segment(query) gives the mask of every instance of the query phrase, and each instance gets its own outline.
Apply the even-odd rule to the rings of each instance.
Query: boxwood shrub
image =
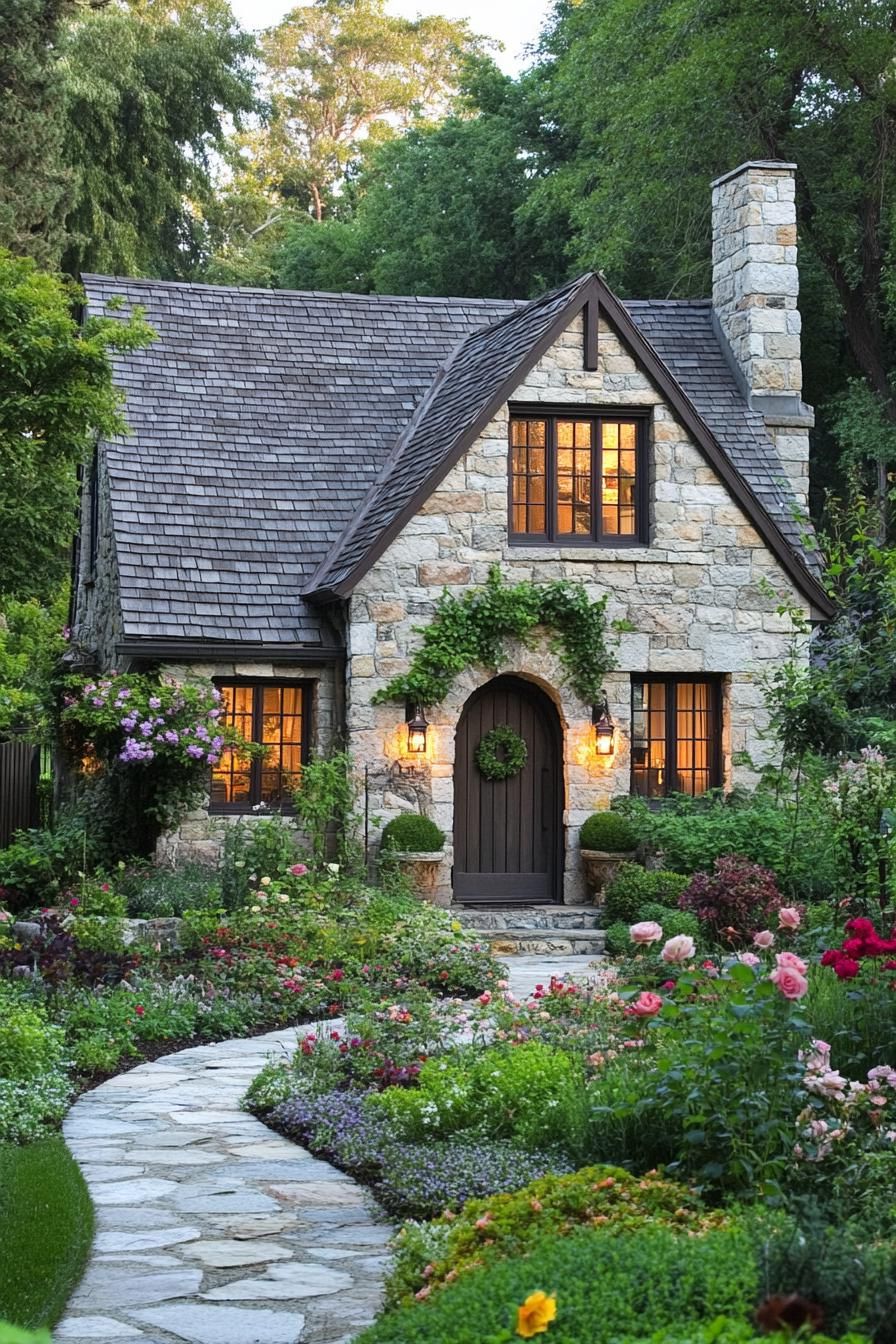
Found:
[[[607,922],[624,921],[630,924],[645,917],[639,913],[642,906],[649,903],[677,909],[680,896],[687,886],[689,879],[681,874],[663,870],[650,871],[634,863],[623,863],[616,874],[608,884],[604,893],[604,911]]]
[[[638,833],[632,823],[618,813],[608,811],[592,814],[582,825],[580,833],[580,845],[581,849],[609,852],[633,852],[639,843]]]
[[[422,853],[436,852],[442,848],[445,838],[444,833],[430,818],[414,813],[407,813],[393,819],[382,829],[381,846],[384,851],[389,850]]]

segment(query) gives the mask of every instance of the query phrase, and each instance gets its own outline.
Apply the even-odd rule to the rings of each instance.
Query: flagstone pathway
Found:
[[[65,1121],[64,1135],[84,1174],[96,1212],[96,1234],[88,1269],[53,1337],[60,1344],[345,1344],[374,1319],[381,1301],[392,1227],[369,1194],[349,1177],[279,1136],[239,1108],[240,1099],[269,1056],[292,1052],[304,1027],[187,1049],[116,1076],[78,1099]],[[585,979],[594,963],[590,957],[518,957],[507,958],[510,989],[522,998],[553,974]]]
[[[373,1320],[379,1306],[392,1228],[369,1195],[347,1176],[274,1133],[239,1108],[239,1100],[270,1054],[295,1049],[296,1030],[190,1048],[121,1074],[80,1097],[63,1125],[65,1137],[85,1176],[96,1211],[97,1231],[88,1269],[53,1337],[62,1344],[138,1342],[159,1344],[342,1344]]]

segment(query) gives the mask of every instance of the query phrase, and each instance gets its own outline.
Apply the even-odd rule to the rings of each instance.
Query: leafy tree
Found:
[[[255,41],[237,27],[227,0],[113,0],[100,9],[81,11],[70,25],[61,47],[67,117],[65,154],[75,176],[74,203],[67,220],[70,237],[63,264],[71,275],[83,270],[189,279],[203,259],[207,239],[201,209],[212,199],[214,155],[225,147],[230,124],[256,107],[251,65]]]
[[[272,104],[269,124],[243,142],[253,161],[253,170],[275,200],[298,200],[319,222],[328,211],[351,165],[358,159],[363,143],[385,140],[420,119],[437,117],[448,109],[466,56],[482,48],[466,24],[435,15],[409,20],[387,14],[384,0],[316,0],[313,4],[297,7],[260,39],[265,68],[264,81]]]
[[[50,732],[54,683],[58,663],[66,647],[63,631],[67,616],[68,604],[67,585],[63,585],[44,606],[34,599],[22,601],[10,597],[0,603],[0,738],[13,733],[25,733],[33,740],[47,740]]]
[[[528,146],[536,129],[525,83],[505,77],[488,58],[471,62],[465,72],[462,106],[438,126],[415,128],[367,153],[350,193],[352,208],[317,228],[292,225],[278,263],[281,282],[291,286],[401,293],[518,297],[548,288],[566,264],[554,236],[520,221],[520,211],[533,185],[533,168]]]
[[[752,156],[795,160],[798,165],[798,210],[804,269],[818,268],[835,303],[806,315],[828,324],[833,311],[843,327],[849,357],[888,421],[896,424],[896,305],[893,282],[896,194],[892,149],[896,141],[896,6],[883,0],[699,0],[604,0],[599,4],[559,0],[544,41],[540,74],[547,133],[544,155],[555,170],[534,190],[527,208],[536,213],[565,212],[571,239],[567,253],[574,267],[599,266],[622,291],[686,296],[707,291],[709,280],[709,178]],[[885,463],[880,467],[878,489],[885,494]]]
[[[0,246],[50,265],[57,263],[63,240],[64,195],[68,179],[62,157],[64,125],[60,100],[60,81],[54,51],[64,19],[73,10],[74,0],[0,0]]]
[[[0,598],[50,597],[68,568],[68,549],[75,529],[76,466],[85,460],[96,434],[121,434],[126,428],[119,410],[119,394],[113,385],[109,353],[136,349],[152,340],[152,332],[141,316],[92,318],[79,328],[72,314],[84,297],[75,284],[39,271],[33,262],[0,251]]]

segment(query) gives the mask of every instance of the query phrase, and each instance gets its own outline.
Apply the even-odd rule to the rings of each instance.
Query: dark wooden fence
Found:
[[[40,817],[38,786],[40,766],[40,748],[29,743],[14,741],[0,743],[0,848],[7,846],[16,830],[38,825]]]

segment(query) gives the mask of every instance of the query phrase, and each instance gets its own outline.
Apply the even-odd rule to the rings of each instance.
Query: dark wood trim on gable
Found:
[[[449,454],[441,459],[344,580],[335,585],[309,589],[303,594],[308,600],[322,602],[346,598],[456,464],[578,312],[589,306],[608,320],[693,439],[780,564],[812,606],[814,618],[829,619],[835,608],[820,582],[802,564],[753,491],[718,444],[696,408],[619,301],[596,273],[581,280],[538,342],[531,347],[455,441]],[[444,375],[443,369],[396,445],[389,464],[394,461]],[[348,537],[363,514],[363,508],[343,537]],[[325,560],[319,571],[325,574],[329,563]]]
[[[599,324],[600,308],[596,299],[591,299],[586,304],[583,311],[584,371],[596,371],[598,367],[599,339]]]

